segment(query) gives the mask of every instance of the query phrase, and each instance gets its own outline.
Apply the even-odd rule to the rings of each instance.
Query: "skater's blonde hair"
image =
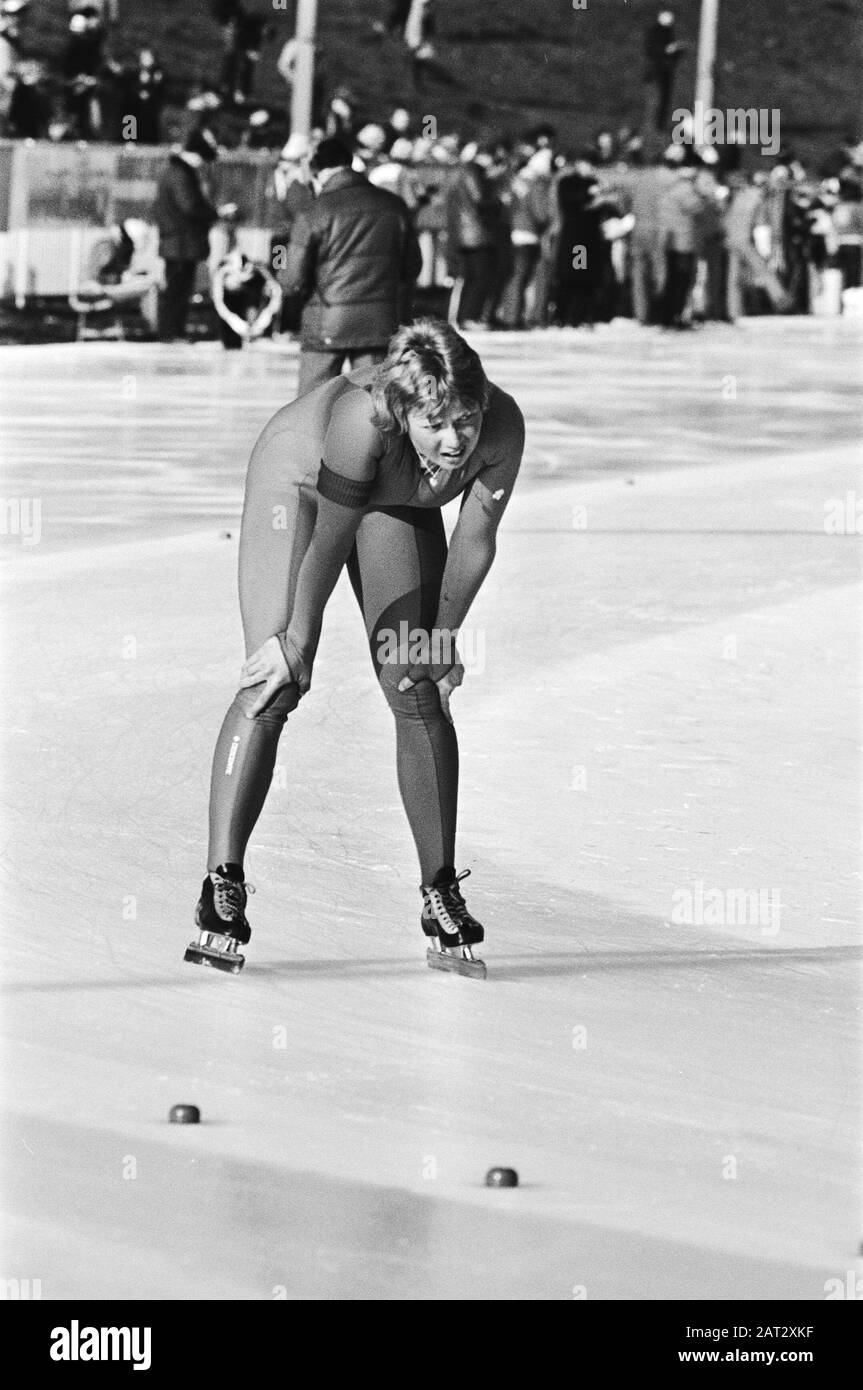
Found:
[[[435,424],[454,412],[487,408],[491,389],[478,355],[452,326],[441,320],[423,318],[399,330],[390,341],[386,358],[379,366],[372,388],[373,424],[384,433],[407,433],[407,415],[416,410]]]

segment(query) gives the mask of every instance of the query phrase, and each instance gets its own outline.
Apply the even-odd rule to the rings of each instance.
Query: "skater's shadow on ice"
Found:
[[[728,949],[716,948],[693,950],[646,949],[642,951],[591,951],[587,949],[572,953],[538,954],[529,958],[499,957],[494,961],[488,958],[489,978],[498,981],[515,981],[527,978],[575,975],[587,977],[592,974],[624,971],[695,970],[773,965],[823,965],[863,959],[863,947],[847,946],[784,949],[737,946]]]
[[[491,953],[485,957],[489,974],[485,985],[544,977],[587,976],[621,971],[640,972],[707,970],[772,966],[826,966],[863,959],[863,947],[854,945],[804,948],[747,947],[738,945],[727,949],[715,948],[684,950],[657,949],[592,951],[586,948],[567,953],[534,953],[528,956],[498,955]],[[363,959],[284,960],[248,966],[242,979],[250,983],[278,976],[280,981],[320,979],[433,978],[422,973],[422,961],[412,956],[399,961],[391,958]],[[197,974],[117,977],[98,980],[73,980],[8,983],[1,992],[6,994],[163,988],[167,986],[211,986],[219,979],[218,972],[201,971]]]
[[[377,959],[355,959],[303,960],[287,958],[279,961],[248,963],[240,978],[243,982],[260,981],[276,976],[283,980],[330,976],[337,979],[364,977],[416,977],[424,962],[415,956],[409,956],[400,961],[389,957]],[[118,973],[110,978],[83,980],[63,980],[30,982],[22,981],[12,982],[0,987],[0,996],[13,994],[160,988],[183,986],[204,986],[227,982],[225,972],[202,969],[194,972],[156,976]],[[237,984],[237,977],[230,977],[233,984]]]

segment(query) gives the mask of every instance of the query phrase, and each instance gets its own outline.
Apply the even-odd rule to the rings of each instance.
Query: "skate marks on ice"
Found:
[[[836,946],[820,948],[756,948],[742,946],[660,950],[650,947],[640,951],[582,949],[566,952],[543,951],[529,954],[504,950],[483,957],[488,970],[487,982],[492,984],[544,977],[586,976],[610,972],[655,973],[761,967],[828,966],[863,961],[863,946]],[[271,978],[289,980],[388,978],[415,979],[422,976],[422,953],[414,957],[395,958],[301,959],[261,960],[243,970],[243,980]],[[209,977],[191,978],[166,973],[160,976],[124,974],[124,978],[13,981],[0,988],[0,995],[64,994],[206,986]]]
[[[214,1122],[172,1130],[159,1140],[140,1132],[95,1128],[12,1114],[4,1120],[5,1149],[26,1147],[30,1161],[13,1169],[4,1183],[6,1214],[5,1261],[9,1270],[43,1269],[42,1298],[316,1300],[508,1300],[688,1299],[709,1288],[713,1299],[818,1299],[832,1270],[698,1248],[681,1241],[609,1229],[588,1220],[575,1176],[568,1220],[550,1219],[522,1209],[531,1184],[508,1193],[480,1188],[454,1200],[227,1157],[213,1150]],[[134,1182],[121,1180],[122,1159],[134,1154],[137,1169]]]
[[[94,352],[77,344],[43,348],[3,348],[4,487],[7,495],[36,493],[42,500],[43,534],[38,551],[189,531],[203,526],[213,531],[239,522],[246,462],[262,423],[294,394],[292,361],[287,374],[285,358],[260,354],[221,354],[220,345],[119,345]]]
[[[33,955],[25,950],[8,959],[0,997],[63,996],[138,993],[169,989],[174,996],[191,998],[208,989],[226,988],[225,1001],[248,1008],[253,986],[398,981],[455,987],[454,972],[427,972],[426,941],[405,909],[405,885],[389,882],[377,908],[380,936],[369,938],[366,909],[350,901],[351,865],[317,862],[298,845],[271,857],[268,890],[256,900],[258,915],[241,980],[223,978],[223,972],[191,969],[183,960],[183,932],[175,921],[146,917],[146,931],[162,968],[155,972],[141,954],[137,922],[123,932],[99,906],[90,905],[87,922],[71,919],[82,931],[80,946],[88,952],[90,974],[52,973],[51,958],[39,958],[40,973],[33,972]],[[764,928],[677,925],[616,899],[553,881],[535,873],[514,877],[504,864],[494,865],[491,846],[485,847],[489,880],[483,899],[483,912],[493,927],[481,949],[487,970],[486,988],[532,980],[581,979],[609,974],[660,977],[673,973],[695,988],[704,971],[752,975],[759,987],[771,980],[781,989],[784,974],[811,971],[841,979],[848,967],[863,961],[863,945],[832,940],[816,946],[801,940],[782,945]],[[14,905],[19,932],[39,938],[43,930],[26,893]],[[283,917],[283,903],[303,910],[288,932]],[[363,930],[363,954],[355,954],[358,927]],[[330,954],[319,951],[322,933]],[[184,877],[194,881],[193,867]],[[373,941],[379,953],[368,952]]]
[[[680,344],[661,330],[646,330],[618,321],[591,334],[574,330],[528,335],[470,334],[491,378],[528,405],[527,468],[540,480],[626,473],[636,479],[647,470],[675,470],[727,461],[751,452],[755,467],[780,454],[786,458],[808,448],[822,447],[825,429],[834,444],[856,444],[860,434],[858,345],[861,327],[849,319],[831,324],[809,319],[783,320],[779,334],[770,320],[756,319],[732,329],[714,325]]]
[[[519,493],[565,479],[653,473],[728,462],[752,452],[754,465],[823,446],[825,432],[837,446],[859,439],[859,325],[852,320],[757,319],[735,329],[712,327],[681,343],[618,321],[589,335],[575,330],[535,334],[476,334],[475,341],[491,379],[517,396],[528,418],[527,449]],[[294,395],[296,355],[259,351],[222,355],[220,345],[105,345],[95,352],[84,344],[43,348],[3,347],[4,481],[6,497],[38,495],[43,507],[42,541],[32,554],[110,540],[236,526],[241,508],[245,465],[255,438],[271,412]],[[50,377],[50,400],[46,404],[45,378]]]

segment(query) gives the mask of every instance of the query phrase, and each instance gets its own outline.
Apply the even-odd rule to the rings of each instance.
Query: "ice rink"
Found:
[[[296,356],[287,351],[106,344],[1,349],[4,533],[3,1245],[0,1277],[41,1281],[42,1298],[398,1300],[816,1299],[860,1266],[860,852],[860,324],[849,320],[762,319],[675,336],[620,323],[595,331],[475,336],[490,376],[519,399],[529,424],[524,471],[501,529],[496,564],[467,622],[472,668],[454,703],[462,750],[460,853],[469,907],[486,925],[484,984],[426,969],[415,856],[396,790],[392,720],[374,680],[355,603],[343,578],[328,610],[313,688],[284,733],[273,788],[247,860],[253,939],[237,978],[182,963],[205,863],[207,785],[213,744],[242,660],[234,571],[245,462],[265,419],[295,392]],[[506,1192],[483,1186],[491,1164],[515,1166],[522,1185]],[[200,1127],[168,1125],[168,1108],[181,1100],[201,1106]]]

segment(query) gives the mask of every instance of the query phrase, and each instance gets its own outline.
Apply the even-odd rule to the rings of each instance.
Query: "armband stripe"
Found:
[[[330,501],[346,507],[357,508],[365,506],[370,499],[374,488],[374,480],[359,480],[347,478],[333,471],[321,460],[317,483],[317,490],[320,495]]]

